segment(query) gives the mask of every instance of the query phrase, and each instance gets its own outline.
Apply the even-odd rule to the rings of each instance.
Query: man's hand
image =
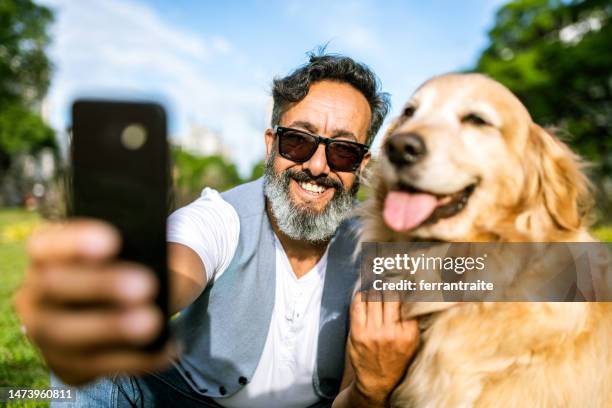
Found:
[[[163,316],[154,303],[157,282],[151,272],[140,265],[113,260],[120,247],[120,237],[114,228],[102,222],[82,220],[49,227],[34,234],[28,242],[28,254],[30,263],[25,280],[15,298],[15,305],[30,338],[39,347],[49,366],[63,381],[72,384],[82,384],[103,375],[119,372],[134,374],[161,368],[170,362],[170,349],[154,354],[137,349],[153,340],[161,328]]]
[[[408,364],[416,349],[418,342],[418,327],[415,320],[401,321],[400,317],[400,302],[382,301],[370,301],[362,300],[362,296],[359,292],[353,301],[351,308],[351,325],[347,351],[354,370],[354,376],[352,393],[354,398],[367,402],[368,407],[385,406],[390,393],[404,376]]]

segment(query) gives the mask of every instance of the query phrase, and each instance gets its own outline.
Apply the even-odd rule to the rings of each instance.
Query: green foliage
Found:
[[[513,0],[497,11],[495,25],[489,33],[490,43],[478,60],[475,70],[489,75],[509,87],[526,105],[535,121],[543,125],[557,127],[561,136],[580,154],[595,165],[593,174],[595,183],[599,185],[612,181],[612,81],[612,53],[610,49],[612,37],[612,26],[610,22],[612,7],[609,0],[564,1],[560,0]],[[604,216],[612,206],[612,198],[600,192],[600,206]]]
[[[608,225],[604,225],[597,228],[595,228],[593,232],[596,238],[602,241],[607,242],[612,242],[612,226]]]
[[[50,63],[44,51],[49,41],[47,28],[52,19],[51,11],[45,7],[36,4],[29,0],[1,0],[0,5],[0,170],[5,170],[9,167],[12,155],[21,152],[34,152],[43,147],[56,148],[53,132],[33,111],[37,109],[49,86]]]
[[[53,130],[45,124],[39,115],[33,113],[17,103],[10,103],[5,105],[4,109],[0,109],[0,169],[8,167],[10,157],[21,152],[26,152],[33,153],[45,147],[56,148],[56,144]]]
[[[265,167],[265,160],[261,160],[254,165],[249,180],[255,180],[263,176],[264,175]]]
[[[172,151],[175,200],[175,207],[179,207],[188,203],[196,198],[204,187],[210,187],[220,191],[224,191],[242,182],[235,165],[219,155],[205,156],[198,156],[177,148],[173,148]]]
[[[36,4],[30,0],[3,0],[0,4],[0,104],[8,101],[15,102],[22,102],[25,106],[30,106],[43,98],[49,85],[49,76],[50,64],[45,54],[45,48],[49,41],[47,30],[48,25],[52,20],[52,12],[47,8]]]
[[[49,372],[37,350],[29,343],[21,332],[19,320],[12,306],[12,298],[15,290],[21,282],[27,263],[25,252],[25,235],[20,232],[26,230],[31,231],[31,227],[38,222],[38,218],[35,214],[19,210],[1,210],[0,215],[0,263],[2,270],[0,277],[0,387],[16,386],[42,388],[49,386]],[[49,404],[39,403],[35,406],[44,406]],[[26,406],[17,404],[12,406]]]

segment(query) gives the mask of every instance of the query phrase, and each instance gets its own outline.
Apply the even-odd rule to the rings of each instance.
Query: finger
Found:
[[[383,309],[382,307],[383,303],[380,294],[372,294],[368,293],[368,301],[366,302],[367,324],[368,328],[380,329],[383,325]]]
[[[89,350],[99,347],[107,347],[120,345],[141,346],[150,343],[159,333],[163,324],[163,315],[156,306],[146,305],[123,310],[112,309],[71,311],[52,309],[39,310],[37,324],[27,329],[32,332],[32,337],[40,344],[46,348],[66,352],[74,352],[80,350]]]
[[[143,266],[134,263],[122,262],[102,267],[73,266],[67,267],[51,266],[45,269],[32,284],[38,293],[42,302],[49,303],[69,304],[98,303],[110,303],[118,305],[126,305],[142,303],[153,299],[158,289],[158,283],[151,271]]]
[[[362,329],[366,327],[367,322],[366,315],[366,303],[363,299],[362,292],[357,292],[354,297],[352,302],[351,309],[351,330],[357,331]]]
[[[22,285],[16,292],[13,298],[13,304],[21,322],[22,330],[27,337],[31,338],[30,332],[28,333],[27,329],[30,325],[35,315],[33,312],[33,303],[31,296],[31,291],[26,290]]]
[[[108,223],[91,219],[81,219],[67,223],[47,225],[35,232],[28,241],[27,248],[28,254],[33,263],[44,262],[58,262],[75,259],[86,259],[97,260],[107,258],[116,254],[120,247],[120,236],[117,230]]]
[[[117,373],[128,375],[141,375],[146,373],[159,371],[169,366],[177,354],[175,346],[169,342],[161,352],[153,353],[135,350],[111,350],[83,355],[73,355],[57,354],[47,357],[49,364],[54,371],[65,383],[73,385],[80,385],[102,376]]]
[[[384,301],[383,304],[383,321],[384,325],[394,325],[400,322],[401,302],[397,301]]]
[[[412,319],[410,320],[400,321],[400,326],[402,330],[403,335],[408,338],[413,339],[415,347],[418,343],[420,335],[417,319]]]

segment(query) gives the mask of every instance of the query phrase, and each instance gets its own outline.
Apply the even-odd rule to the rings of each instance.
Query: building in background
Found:
[[[174,144],[185,151],[197,156],[209,156],[218,155],[229,161],[231,160],[231,155],[229,147],[223,143],[222,133],[214,131],[205,126],[192,121],[190,124],[188,132],[185,135],[179,136],[173,140]]]

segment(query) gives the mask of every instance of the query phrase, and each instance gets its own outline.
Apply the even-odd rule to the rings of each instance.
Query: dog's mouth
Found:
[[[466,206],[471,195],[476,187],[476,182],[454,193],[444,195],[436,194],[417,189],[409,185],[401,184],[387,194],[384,203],[383,217],[386,224],[392,229],[399,232],[403,232],[414,229],[425,224],[432,224],[442,219],[451,217],[461,212]]]

